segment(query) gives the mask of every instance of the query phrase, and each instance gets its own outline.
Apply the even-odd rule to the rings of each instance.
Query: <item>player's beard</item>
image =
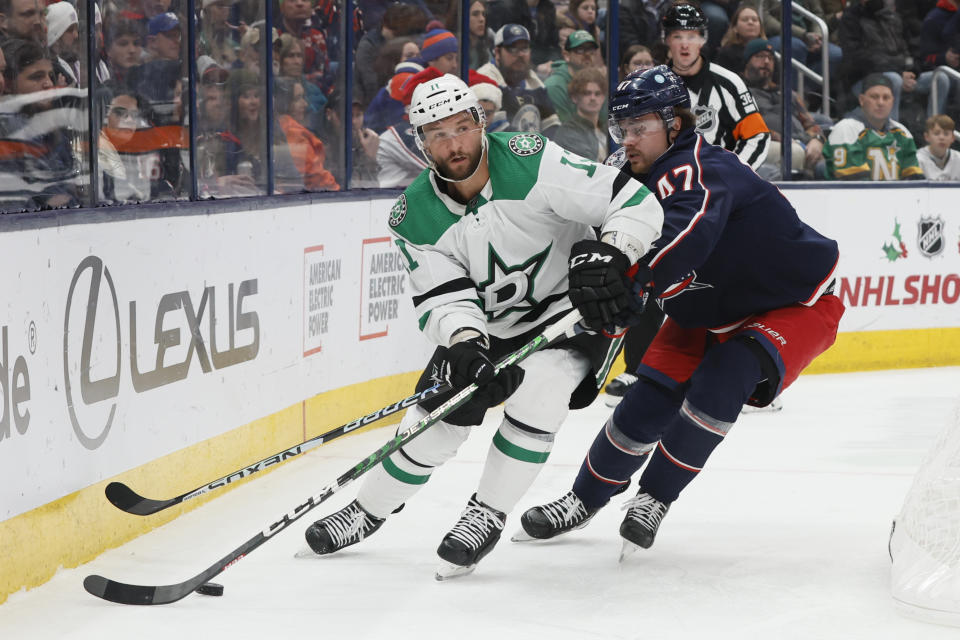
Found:
[[[458,181],[468,178],[477,170],[482,159],[483,151],[483,145],[481,142],[472,152],[460,151],[453,155],[449,155],[445,158],[435,160],[438,173],[449,180]],[[458,163],[456,167],[451,166],[454,161],[462,158],[466,158],[466,162]]]

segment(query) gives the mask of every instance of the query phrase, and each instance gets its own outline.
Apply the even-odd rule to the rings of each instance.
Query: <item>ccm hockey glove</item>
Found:
[[[613,245],[595,240],[582,240],[573,245],[570,258],[568,295],[574,306],[583,316],[583,324],[593,331],[601,331],[609,335],[622,333],[623,329],[638,323],[652,288],[652,272],[648,266],[638,263],[631,265],[626,255]]]
[[[472,406],[483,405],[487,408],[496,406],[503,402],[518,388],[524,377],[524,370],[515,364],[503,369],[495,376],[495,366],[489,358],[486,338],[479,336],[455,343],[447,349],[441,369],[443,378],[453,389],[461,389],[475,382],[479,386],[469,402]]]

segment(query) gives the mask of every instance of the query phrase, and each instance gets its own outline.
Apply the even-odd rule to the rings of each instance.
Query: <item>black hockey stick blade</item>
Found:
[[[166,500],[155,500],[141,496],[124,483],[120,482],[110,482],[105,489],[105,496],[117,508],[130,514],[143,516],[150,515],[183,501],[181,496]]]
[[[318,493],[293,509],[199,574],[181,583],[161,586],[132,585],[111,580],[98,575],[88,576],[84,581],[84,589],[92,595],[118,604],[145,605],[168,604],[182,599],[288,527],[311,510],[382,462],[387,457],[469,400],[478,387],[472,384],[457,393],[415,424],[395,436],[373,453],[359,462]],[[572,311],[495,366],[497,371],[521,361],[559,337],[571,331],[580,319],[579,312]]]
[[[199,487],[169,499],[153,499],[142,496],[122,482],[110,482],[105,489],[105,496],[115,507],[132,515],[147,516],[228,485],[236,481],[249,476],[269,466],[285,461],[306,451],[414,405],[427,398],[451,390],[445,385],[435,385],[308,440]]]

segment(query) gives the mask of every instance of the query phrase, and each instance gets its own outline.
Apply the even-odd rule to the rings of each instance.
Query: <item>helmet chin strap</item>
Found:
[[[487,152],[487,141],[486,132],[483,131],[481,148],[482,146],[481,156],[476,166],[469,176],[462,179],[451,179],[442,175],[434,160],[430,157],[430,167],[437,177],[449,183],[461,183],[469,180],[476,174],[480,167]]]

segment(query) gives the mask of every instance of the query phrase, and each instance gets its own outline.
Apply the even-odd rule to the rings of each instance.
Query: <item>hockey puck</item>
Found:
[[[195,591],[196,593],[211,596],[222,596],[224,591],[223,585],[217,583],[210,582],[200,585]]]

